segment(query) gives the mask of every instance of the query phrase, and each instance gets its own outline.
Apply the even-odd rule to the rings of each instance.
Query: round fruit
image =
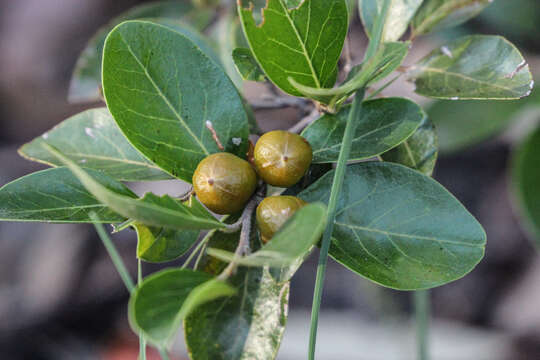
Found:
[[[273,236],[296,211],[307,204],[305,201],[293,196],[272,196],[264,199],[257,208],[256,214],[257,222],[261,234],[262,242],[267,243]]]
[[[312,149],[309,143],[302,137],[296,134],[285,131],[278,130],[266,133],[259,139],[255,147],[254,156],[255,166],[260,177],[267,183],[273,186],[282,187],[290,187],[300,181],[307,171],[312,161]]]
[[[217,153],[208,156],[200,162],[193,176],[193,184],[195,193],[200,201],[212,211],[218,214],[231,214],[240,211],[251,197],[256,189],[257,183],[257,176],[251,165],[246,161],[230,153]]]

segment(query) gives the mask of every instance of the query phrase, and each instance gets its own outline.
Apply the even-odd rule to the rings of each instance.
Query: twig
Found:
[[[208,130],[211,132],[212,136],[218,147],[221,151],[224,151],[225,149],[220,141],[218,136],[215,130],[211,121],[206,121],[205,124]]]
[[[192,196],[194,191],[192,186],[190,186],[189,190],[185,192],[185,193],[179,196],[178,200],[182,202],[188,201],[191,197]]]
[[[298,122],[287,131],[294,133],[299,133],[319,117],[320,113],[318,109],[313,109],[310,114],[305,117]]]

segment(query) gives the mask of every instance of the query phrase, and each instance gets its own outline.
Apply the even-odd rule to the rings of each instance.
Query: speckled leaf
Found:
[[[248,120],[242,100],[234,85],[219,66],[200,51],[194,43],[181,34],[161,25],[142,21],[129,21],[118,26],[109,35],[105,44],[103,68],[103,88],[108,107],[120,128],[132,144],[154,163],[172,175],[190,183],[197,164],[209,154],[220,151],[205,123],[210,121],[226,151],[244,157],[247,150],[249,130]]]
[[[147,340],[159,346],[167,346],[181,325],[184,318],[192,312],[199,306],[221,297],[229,297],[235,294],[236,290],[225,282],[216,279],[206,273],[183,269],[168,269],[147,277],[137,288],[130,298],[128,313],[131,325],[137,333],[142,332]]]
[[[366,101],[363,104],[360,116],[357,120],[358,124],[353,140],[351,152],[349,160],[363,160],[381,154],[393,148],[412,135],[425,117],[423,110],[416,104],[408,99],[400,98],[385,98]],[[302,136],[311,144],[313,151],[313,163],[320,163],[337,162],[349,112],[351,106],[346,106],[337,115],[325,114],[313,123],[302,132]]]
[[[531,234],[537,245],[540,246],[540,149],[540,128],[536,128],[519,147],[513,155],[512,178],[514,193],[521,213],[524,224]]]
[[[264,81],[265,77],[264,73],[253,56],[251,50],[246,48],[235,48],[232,54],[235,65],[238,71],[244,80],[260,82]]]
[[[238,291],[238,296],[217,300],[197,308],[184,322],[184,329],[188,350],[192,359],[201,360],[275,360],[287,321],[289,290],[289,282],[277,283],[272,277],[267,268],[255,268],[241,267],[229,281]],[[215,232],[208,244],[209,247],[230,251],[234,251],[239,239],[239,234],[227,234],[220,232]],[[214,275],[219,274],[227,264],[205,254],[202,259],[200,268],[204,271]],[[251,248],[256,251],[260,247],[260,242],[252,231]],[[235,218],[231,218],[229,222],[234,222]]]
[[[289,10],[283,0],[268,0],[263,12],[264,23],[257,25],[252,14],[252,8],[239,5],[239,13],[245,34],[255,57],[270,80],[285,92],[297,96],[303,96],[289,81],[289,77],[303,85],[315,88],[330,88],[334,85],[337,74],[337,65],[348,29],[348,9],[345,0],[304,0],[299,7]]]
[[[413,31],[413,37],[442,29],[459,25],[476,16],[494,0],[424,0],[422,5],[414,18],[412,23]]]
[[[399,67],[408,53],[410,43],[406,42],[390,42],[383,43],[373,57],[364,65],[359,65],[354,68],[349,75],[345,83],[333,89],[319,89],[303,85],[291,78],[291,83],[304,95],[327,105],[330,111],[334,111],[348,98],[357,90],[386,77]]]
[[[381,155],[382,159],[389,162],[398,163],[419,171],[428,176],[432,175],[436,162],[438,154],[438,146],[437,135],[433,124],[426,116],[419,127],[414,134],[405,141],[395,148]]]
[[[247,256],[235,260],[235,253],[220,249],[208,248],[207,253],[211,256],[227,262],[235,261],[235,263],[245,266],[264,267],[262,266],[281,267],[290,266],[306,256],[318,240],[319,241],[326,224],[326,207],[321,204],[309,204],[296,212],[294,215],[274,237],[265,245],[257,251]]]
[[[424,0],[393,0],[388,11],[381,38],[383,42],[400,40],[399,39],[406,31],[410,22],[423,1]],[[371,35],[375,20],[381,11],[384,0],[359,0],[360,15],[365,29],[369,37]]]
[[[212,12],[208,10],[198,9],[188,2],[176,1],[162,1],[138,6],[131,9],[110,21],[107,25],[104,26],[91,38],[77,61],[71,81],[68,97],[70,102],[98,101],[101,96],[101,71],[103,48],[107,34],[117,25],[126,20],[149,18],[157,19],[158,18],[163,19],[167,18],[181,20],[192,25],[197,29],[202,29],[209,23],[212,17]]]
[[[401,165],[381,162],[369,162],[349,166],[339,201],[330,253],[333,258],[354,272],[384,286],[401,290],[426,289],[442,285],[462,277],[471,271],[483,257],[486,235],[480,224],[475,219],[454,197],[439,184],[429,177]],[[308,202],[319,201],[327,202],[334,173],[332,170],[299,196]]]
[[[77,162],[86,168],[97,169],[115,179],[125,181],[148,181],[172,179],[172,177],[142,156],[127,140],[121,132],[107,109],[101,108],[84,111],[66,120],[48,132],[21,147],[19,153],[27,159],[53,166],[60,166],[64,164],[42,146],[43,142],[53,146],[73,161]]]
[[[457,100],[483,99],[504,100],[521,98],[529,95],[533,86],[532,76],[527,63],[518,50],[504,38],[497,36],[473,35],[460,38],[449,43],[434,51],[411,68],[408,74],[409,80],[415,83],[417,94],[435,98]]]
[[[148,192],[142,199],[134,199],[118,192],[109,189],[98,182],[93,176],[53,148],[45,144],[43,145],[69,168],[91,194],[102,203],[108,206],[120,215],[147,225],[183,230],[193,230],[216,229],[224,227],[224,225],[216,219],[206,209],[201,206],[188,206],[177,200],[166,195],[161,197]]]
[[[91,212],[96,213],[101,221],[107,223],[117,223],[126,219],[101,203],[90,193],[86,190],[79,180],[66,168],[55,168],[34,173],[16,180],[0,188],[0,221],[34,221],[64,223],[90,223],[94,221],[88,216]],[[134,194],[122,184],[98,172],[88,169],[93,178],[105,188],[129,199],[135,198]]]

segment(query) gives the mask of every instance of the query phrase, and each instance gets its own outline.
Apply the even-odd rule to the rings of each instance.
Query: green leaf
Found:
[[[322,103],[328,105],[329,110],[333,112],[348,98],[357,90],[386,77],[399,67],[408,53],[410,43],[406,42],[389,42],[382,44],[373,57],[365,64],[359,65],[352,70],[346,82],[338,87],[331,89],[319,89],[305,86],[291,79],[291,83],[301,92],[305,95]]]
[[[143,224],[137,223],[133,225],[136,230],[138,236],[137,257],[147,262],[158,263],[172,261],[186,253],[193,245],[197,241],[199,234],[199,230],[178,230],[154,227],[149,227]]]
[[[530,95],[533,86],[533,82],[529,67],[525,60],[518,50],[504,38],[498,36],[472,35],[460,38],[449,43],[434,51],[411,68],[408,73],[409,80],[415,83],[417,93],[429,97],[454,100],[488,99],[499,100],[517,99]]]
[[[101,97],[100,86],[101,88],[101,71],[103,48],[107,34],[117,25],[122,22],[128,20],[148,18],[174,19],[178,19],[193,25],[196,29],[201,29],[208,25],[213,16],[211,11],[202,9],[198,9],[188,2],[174,1],[161,1],[138,6],[131,9],[110,21],[108,24],[99,29],[97,33],[91,38],[76,63],[69,90],[68,97],[70,102],[75,102],[98,101]]]
[[[283,91],[292,95],[303,96],[289,81],[289,77],[305,86],[316,88],[330,88],[334,85],[337,74],[337,65],[348,29],[348,9],[345,0],[304,0],[299,7],[289,10],[283,0],[268,0],[263,12],[263,24],[257,25],[252,14],[252,7],[246,8],[239,6],[239,13],[245,34],[255,57],[270,80]]]
[[[278,267],[290,266],[306,256],[306,255],[319,240],[325,227],[326,211],[326,206],[319,204],[310,204],[297,211],[294,215],[284,226],[271,240],[259,250],[248,256],[236,259],[234,253],[224,250],[209,248],[207,251],[208,254],[226,262],[234,262],[240,265],[261,267],[265,266]]]
[[[383,28],[382,39],[383,42],[394,41],[398,40],[405,33],[410,22],[418,9],[422,3],[423,0],[394,0],[389,8],[387,17]],[[359,0],[360,15],[365,29],[369,37],[371,35],[375,20],[380,14],[384,0]]]
[[[533,131],[513,154],[512,163],[512,183],[515,197],[522,216],[523,222],[525,226],[536,242],[540,247],[540,168],[539,164],[540,154],[540,127]]]
[[[414,134],[405,141],[395,148],[381,155],[382,159],[385,161],[401,164],[419,171],[428,176],[432,175],[436,162],[438,154],[438,143],[436,131],[432,122],[426,116]]]
[[[423,4],[414,18],[412,24],[412,37],[459,25],[478,15],[481,11],[493,2],[493,0],[424,0]]]
[[[385,152],[393,148],[412,135],[421,123],[425,116],[423,110],[416,104],[408,99],[400,98],[386,98],[364,101],[360,118],[356,119],[358,123],[354,137],[349,161],[367,159]],[[346,106],[337,115],[325,114],[313,123],[302,132],[302,136],[311,144],[313,151],[313,163],[320,163],[337,162],[349,112],[351,106]]]
[[[222,69],[205,55],[185,36],[166,27],[149,22],[131,21],[119,25],[109,34],[105,45],[103,67],[103,80],[104,94],[110,111],[123,133],[134,146],[153,162],[172,175],[190,183],[197,164],[209,154],[220,151],[210,132],[206,127],[207,122],[211,123],[226,151],[244,157],[248,146],[249,125],[241,97]]]
[[[235,48],[232,54],[235,65],[238,71],[241,75],[244,80],[255,81],[260,82],[265,81],[265,77],[264,73],[253,56],[251,50],[246,48]]]
[[[98,108],[85,111],[69,118],[45,134],[24,145],[19,151],[22,156],[30,160],[40,162],[52,166],[60,166],[64,164],[42,146],[46,143],[55,147],[71,160],[80,164],[86,168],[97,169],[115,179],[125,181],[144,181],[165,180],[173,178],[145,158],[126,140],[106,108]]]
[[[117,223],[126,219],[98,201],[67,168],[55,168],[34,173],[18,179],[0,188],[0,221],[32,221],[66,223],[93,223],[88,213],[95,212],[103,223]],[[134,194],[122,184],[98,172],[89,169],[87,170],[101,187],[127,198],[135,198]]]
[[[116,191],[112,190],[101,184],[89,173],[47,144],[42,145],[46,148],[68,167],[90,193],[102,203],[107,205],[111,209],[127,218],[134,220],[147,225],[183,230],[199,230],[224,228],[223,224],[213,217],[213,215],[200,205],[194,206],[188,206],[177,200],[166,195],[161,197],[148,192],[142,199],[134,199]]]
[[[285,328],[288,312],[289,282],[278,283],[272,277],[267,268],[257,268],[242,267],[228,280],[238,291],[238,296],[220,299],[197,308],[184,322],[185,337],[191,359],[252,360],[275,360]],[[236,248],[239,240],[239,234],[226,234],[222,232],[215,232],[208,243],[209,247],[232,251]],[[200,268],[209,274],[218,275],[228,264],[205,254],[200,262]],[[251,242],[251,248],[256,251],[260,243],[256,236],[255,226],[253,228]],[[229,223],[233,222],[238,218],[230,217]]]
[[[354,272],[383,286],[401,290],[415,290],[436,287],[458,279],[471,271],[483,257],[486,235],[480,224],[475,219],[454,197],[433,179],[406,167],[390,163],[369,162],[349,166],[339,201],[330,253],[333,258]],[[327,202],[334,173],[333,170],[299,195],[308,202],[319,201]]]
[[[168,269],[147,277],[131,296],[128,310],[130,322],[136,332],[142,332],[146,339],[157,345],[166,346],[182,324],[182,320],[191,313],[199,306],[221,297],[229,297],[235,294],[236,290],[225,282],[215,279],[211,275],[186,269]]]

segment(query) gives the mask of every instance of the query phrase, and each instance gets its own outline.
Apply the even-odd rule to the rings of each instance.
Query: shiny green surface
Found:
[[[268,242],[273,236],[289,219],[297,210],[306,205],[306,202],[294,196],[272,196],[264,199],[258,206],[256,212],[257,224],[262,237],[263,242]]]

